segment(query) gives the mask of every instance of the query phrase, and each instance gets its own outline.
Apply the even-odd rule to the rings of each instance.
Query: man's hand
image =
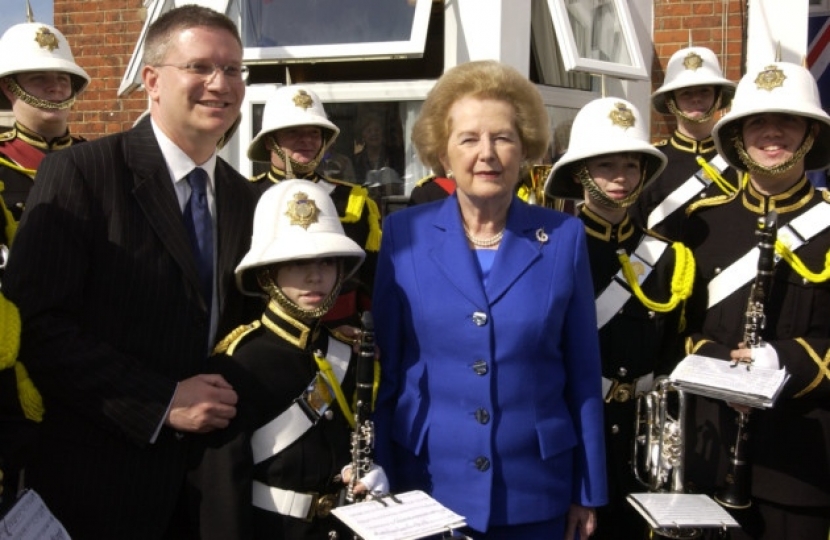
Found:
[[[596,514],[595,509],[572,504],[568,513],[568,521],[564,539],[569,540],[579,539],[583,540],[588,538],[594,533],[596,526]]]
[[[201,374],[180,382],[177,386],[165,424],[178,431],[196,433],[204,433],[227,427],[230,421],[236,414],[237,395],[231,386],[220,374]]]

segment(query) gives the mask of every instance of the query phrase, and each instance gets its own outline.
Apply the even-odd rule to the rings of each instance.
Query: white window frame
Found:
[[[364,42],[360,43],[346,43],[323,45],[264,47],[245,47],[243,61],[247,64],[291,64],[295,63],[379,59],[398,59],[422,57],[425,46],[428,26],[432,4],[432,0],[417,0],[410,39],[405,41]]]
[[[611,0],[614,5],[625,44],[631,57],[631,65],[597,60],[580,56],[570,23],[565,0],[547,0],[562,55],[563,63],[567,70],[584,71],[597,74],[603,74],[623,79],[644,80],[649,80],[650,76],[635,31],[628,5],[626,0]]]

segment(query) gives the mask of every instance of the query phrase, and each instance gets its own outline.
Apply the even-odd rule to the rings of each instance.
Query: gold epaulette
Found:
[[[268,173],[267,171],[255,176],[248,179],[248,181],[253,183],[261,181],[267,178]]]
[[[350,337],[334,329],[329,329],[329,333],[334,339],[350,346],[354,346],[358,344],[361,338],[357,337]]]
[[[687,207],[686,211],[686,215],[689,216],[695,211],[699,209],[717,206],[730,202],[737,197],[741,190],[728,194],[717,195],[698,200]]]
[[[426,176],[416,182],[415,187],[418,187],[422,185],[435,180],[436,176],[436,175],[432,174],[427,176]]]
[[[227,334],[215,347],[212,354],[226,354],[232,356],[235,348],[244,337],[261,326],[261,322],[257,320],[251,323],[239,326]]]
[[[664,139],[654,143],[653,142],[653,146],[658,147],[660,147],[668,145],[669,141],[669,139]]]

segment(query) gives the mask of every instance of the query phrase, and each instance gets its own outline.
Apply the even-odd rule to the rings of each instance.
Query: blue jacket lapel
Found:
[[[462,224],[456,196],[454,194],[443,202],[434,220],[435,244],[429,251],[429,255],[437,267],[446,278],[460,293],[474,304],[482,307],[488,304],[481,282],[479,270],[473,255],[468,247]]]
[[[515,282],[541,255],[541,245],[536,236],[536,230],[540,228],[541,223],[534,223],[530,217],[524,203],[514,196],[508,212],[508,217],[504,236],[501,243],[491,272],[487,283],[486,292],[490,304],[497,302]]]

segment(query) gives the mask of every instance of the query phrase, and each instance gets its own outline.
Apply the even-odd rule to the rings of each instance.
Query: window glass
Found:
[[[286,0],[250,0],[245,3],[242,29],[244,45],[250,47],[321,45],[344,43],[399,41],[409,39],[415,14],[415,2],[381,0]]]
[[[241,32],[246,52],[246,60],[259,61],[295,61],[313,59],[322,61],[353,57],[396,57],[417,56],[422,54],[431,7],[431,0],[247,0],[241,4],[242,14]]]

